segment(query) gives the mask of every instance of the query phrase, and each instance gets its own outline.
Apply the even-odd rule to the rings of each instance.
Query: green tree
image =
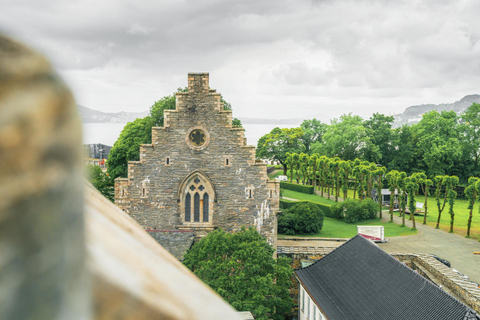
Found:
[[[457,115],[454,111],[442,111],[442,114],[434,110],[424,114],[422,119],[415,128],[418,137],[417,148],[423,152],[423,164],[428,176],[443,175],[450,175],[454,173],[454,169],[458,159],[462,159],[462,154],[460,146],[460,134]]]
[[[364,159],[371,162],[379,163],[385,166],[388,165],[391,160],[393,150],[392,149],[392,132],[391,128],[394,118],[393,116],[388,116],[378,113],[374,113],[370,119],[364,121],[363,125],[366,129],[366,133],[370,140],[371,145],[366,148],[364,156]]]
[[[114,203],[114,181],[108,173],[104,173],[101,168],[97,165],[86,165],[84,171],[85,169],[85,176],[94,187],[103,195],[108,199]]]
[[[440,175],[438,175],[433,179],[435,187],[435,198],[437,206],[438,212],[438,216],[437,220],[436,229],[439,229],[439,225],[441,217],[441,214],[443,211],[447,202],[447,197],[448,193],[443,189],[445,188],[446,176]],[[442,205],[441,201],[443,197],[443,203]]]
[[[293,302],[289,295],[289,289],[292,284],[290,278],[294,272],[288,264],[288,259],[283,258],[273,259],[274,250],[260,234],[252,228],[247,229],[243,228],[240,232],[231,234],[219,229],[211,232],[185,254],[183,263],[208,285],[219,294],[238,311],[251,311],[256,319],[282,319],[292,310]]]
[[[415,176],[410,176],[405,179],[405,187],[408,193],[408,197],[410,216],[410,220],[412,220],[412,229],[416,229],[415,218],[416,204],[415,200],[415,196],[418,191],[419,187],[418,182]]]
[[[153,119],[149,116],[142,118],[138,118],[131,122],[127,123],[121,132],[119,137],[113,146],[109,154],[108,161],[108,168],[107,170],[110,176],[114,179],[118,177],[127,177],[128,171],[128,161],[138,161],[140,157],[140,145],[142,144],[151,143],[151,138],[153,123]]]
[[[467,226],[467,237],[470,237],[470,232],[472,220],[474,205],[477,198],[478,197],[480,198],[479,194],[480,188],[480,179],[476,177],[470,177],[468,181],[468,185],[466,189],[465,190],[465,194],[469,202],[468,201],[469,216]]]
[[[473,163],[473,167],[469,175],[476,176],[480,176],[480,104],[474,103],[461,115],[461,121],[460,130],[462,134],[463,140],[463,149],[467,159],[471,160]]]
[[[396,152],[392,152],[391,159],[387,167],[391,170],[403,171],[409,174],[420,170],[418,168],[422,158],[421,149],[417,148],[417,137],[415,128],[417,125],[409,126],[405,125],[392,131],[392,149]]]
[[[383,185],[383,180],[386,172],[386,168],[384,167],[377,167],[372,173],[373,178],[374,176],[374,187],[376,188],[379,201],[378,200],[379,213],[379,217],[382,218],[382,205],[383,207],[382,200],[382,195],[381,193]]]
[[[453,209],[455,200],[457,196],[456,188],[459,182],[459,178],[456,176],[448,176],[444,179],[446,179],[445,183],[449,206],[449,213],[451,218],[450,223],[450,228],[449,233],[453,233],[454,220],[454,216],[455,214]]]
[[[398,176],[397,177],[398,193],[399,199],[399,213],[402,218],[402,225],[400,226],[405,226],[405,219],[406,205],[407,197],[406,180],[407,176],[405,172],[400,172]]]
[[[312,151],[317,153],[324,154],[330,157],[339,157],[344,160],[352,160],[363,157],[366,146],[370,144],[370,138],[367,136],[366,129],[363,125],[363,121],[361,117],[355,115],[350,114],[346,115],[342,115],[339,119],[332,120],[330,125],[327,127],[323,137],[324,144],[315,144]]]
[[[299,168],[303,178],[302,180],[302,184],[304,184],[304,185],[308,183],[308,175],[309,159],[309,155],[304,153],[300,153],[299,158]]]
[[[350,160],[346,161],[342,161],[340,164],[340,173],[342,181],[342,185],[343,195],[344,200],[348,198],[348,187],[349,177],[352,170],[352,162],[353,161]]]
[[[302,151],[303,147],[300,140],[301,136],[303,136],[303,132],[301,128],[285,128],[281,129],[276,127],[269,133],[261,137],[257,143],[256,156],[257,159],[267,159],[280,162],[284,170],[284,175],[287,175],[286,154],[287,152],[294,153],[298,153]]]
[[[428,211],[428,196],[430,192],[430,188],[433,184],[432,180],[428,179],[424,172],[420,172],[422,173],[415,173],[411,176],[414,176],[418,182],[420,186],[425,197],[424,204],[424,217],[423,224],[426,224],[426,222]]]
[[[390,202],[389,206],[390,222],[393,223],[393,213],[395,197],[395,191],[398,190],[398,177],[400,173],[399,171],[395,170],[390,170],[386,175],[386,179],[388,183],[390,192]]]
[[[315,118],[311,120],[304,120],[300,126],[304,133],[300,139],[304,146],[305,152],[308,154],[312,154],[311,150],[314,143],[322,143],[322,137],[325,132],[327,125],[318,120]]]
[[[289,173],[290,171],[290,181],[292,184],[293,180],[293,169],[295,161],[294,157],[297,154],[288,152],[286,154],[285,162],[288,168],[290,168]]]

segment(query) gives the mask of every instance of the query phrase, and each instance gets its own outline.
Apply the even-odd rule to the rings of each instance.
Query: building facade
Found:
[[[117,178],[115,182],[115,203],[139,222],[144,228],[154,230],[192,230],[198,238],[219,227],[229,232],[238,231],[243,226],[254,226],[276,249],[277,219],[276,215],[279,208],[279,183],[269,180],[264,163],[255,160],[255,147],[247,145],[243,128],[232,126],[232,110],[224,110],[220,94],[209,88],[209,73],[193,73],[188,75],[188,92],[180,92],[176,94],[176,110],[164,110],[164,127],[153,127],[152,132],[152,143],[140,145],[140,161],[128,162],[128,178]]]

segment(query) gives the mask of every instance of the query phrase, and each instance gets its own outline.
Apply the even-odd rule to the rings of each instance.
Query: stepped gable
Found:
[[[232,126],[232,110],[224,110],[220,94],[209,88],[209,73],[189,73],[188,78],[188,92],[176,93],[176,110],[164,110],[164,126],[152,128],[152,143],[140,145],[140,161],[128,162],[128,178],[117,178],[115,185],[115,203],[139,222],[144,228],[154,230],[192,230],[198,239],[216,228],[221,228],[230,232],[239,231],[242,226],[255,227],[276,248],[277,212],[279,208],[279,183],[269,181],[266,170],[266,165],[255,161],[255,147],[247,145],[243,128]]]
[[[303,269],[297,269],[295,273],[300,282],[322,311],[330,319],[367,319],[371,320],[390,319],[426,319],[449,320],[480,319],[476,312],[385,252],[372,242],[359,235],[357,235],[315,263]]]

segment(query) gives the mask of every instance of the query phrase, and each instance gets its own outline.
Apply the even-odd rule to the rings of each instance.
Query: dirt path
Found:
[[[474,282],[480,283],[480,255],[474,255],[473,251],[480,251],[480,242],[476,240],[466,238],[462,236],[445,232],[423,224],[417,221],[416,226],[418,230],[418,234],[407,236],[391,237],[389,242],[379,244],[380,248],[390,253],[427,253],[436,255],[451,262],[451,267],[468,276]],[[384,212],[382,221],[388,222],[390,218],[389,214]],[[402,219],[394,214],[394,222],[400,224]],[[412,224],[406,217],[406,223],[407,227],[411,228]]]

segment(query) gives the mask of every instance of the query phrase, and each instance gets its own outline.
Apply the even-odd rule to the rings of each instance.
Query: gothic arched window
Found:
[[[184,211],[182,215],[183,217],[183,223],[199,223],[203,224],[205,223],[212,224],[213,203],[212,199],[215,199],[215,195],[213,187],[209,179],[199,172],[195,172],[185,179],[179,191],[180,201],[180,206]]]

